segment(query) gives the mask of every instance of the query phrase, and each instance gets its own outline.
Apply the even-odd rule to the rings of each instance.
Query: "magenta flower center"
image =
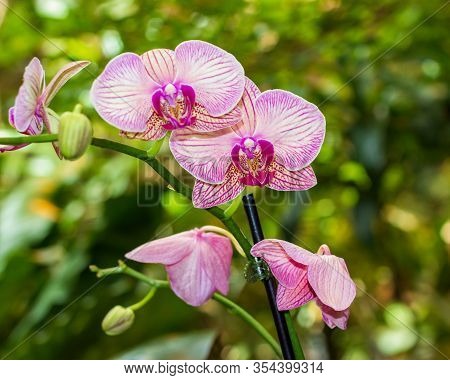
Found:
[[[243,137],[239,143],[235,144],[231,152],[232,160],[236,168],[241,172],[242,176],[241,180],[243,184],[250,186],[258,186],[262,187],[268,184],[274,174],[268,169],[274,158],[274,147],[269,141],[263,140],[258,140],[252,137]]]
[[[162,126],[168,130],[173,130],[190,126],[195,122],[195,118],[192,114],[193,107],[195,103],[195,92],[192,87],[182,84],[169,83],[164,86],[153,93],[152,98],[152,104],[155,111],[166,123]]]

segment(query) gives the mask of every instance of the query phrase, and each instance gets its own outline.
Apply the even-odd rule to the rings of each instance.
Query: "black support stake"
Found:
[[[285,311],[278,311],[276,303],[276,288],[277,286],[275,281],[272,276],[270,279],[263,281],[276,328],[284,360],[294,360],[295,356],[291,339],[290,340],[289,332],[285,317]],[[248,194],[243,197],[243,202],[253,240],[255,244],[264,239],[263,233],[256,206],[253,194]]]

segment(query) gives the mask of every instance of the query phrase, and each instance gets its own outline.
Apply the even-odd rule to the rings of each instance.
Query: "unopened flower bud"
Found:
[[[119,305],[114,307],[107,313],[102,322],[102,328],[104,332],[108,335],[113,336],[118,335],[122,333],[132,326],[135,316],[133,309],[127,308]]]
[[[93,134],[93,130],[89,119],[76,108],[74,112],[64,112],[60,118],[59,125],[59,135],[58,140],[61,153],[64,158],[70,160],[75,160],[82,156],[91,142]]]

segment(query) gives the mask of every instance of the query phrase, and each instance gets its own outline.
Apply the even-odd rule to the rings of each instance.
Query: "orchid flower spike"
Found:
[[[197,179],[193,191],[193,205],[198,208],[207,208],[225,203],[235,198],[248,186],[266,186],[272,189],[284,191],[306,190],[316,185],[316,177],[310,165],[319,152],[325,136],[325,118],[316,106],[289,92],[278,90],[272,90],[261,93],[255,84],[247,78],[243,96],[239,105],[243,120],[232,127],[209,133],[195,133],[190,130],[182,130],[171,136],[170,146],[174,156],[181,166]]]
[[[349,308],[356,295],[356,286],[350,276],[344,260],[331,254],[328,245],[322,245],[316,255],[289,242],[273,239],[266,239],[256,244],[251,251],[252,256],[263,258],[269,266],[274,276],[279,282],[277,293],[277,305],[280,310],[290,310],[301,306],[314,299],[321,310],[324,322],[331,328],[338,327],[342,329],[346,329],[349,316]]]
[[[171,287],[176,295],[192,306],[198,306],[210,299],[216,290],[224,294],[228,294],[231,262],[233,250],[230,240],[226,237],[214,233],[206,232],[201,229],[194,229],[149,242],[137,248],[125,255],[128,259],[143,263],[157,263],[165,265]]]
[[[84,68],[91,63],[88,61],[78,61],[69,63],[61,68],[47,86],[45,84],[45,72],[38,58],[34,57],[26,67],[23,78],[23,83],[20,88],[13,107],[9,108],[9,123],[19,132],[26,135],[41,135],[44,125],[51,134],[57,132],[56,128],[57,122],[53,113],[49,112],[47,108],[53,98],[56,94],[66,82]],[[24,144],[16,146],[0,146],[0,152],[11,151],[24,147],[29,144]]]
[[[111,60],[94,83],[91,92],[92,101],[97,111],[104,120],[123,131],[127,137],[148,140],[159,140],[169,131],[189,129],[199,132],[213,131],[234,125],[240,120],[240,111],[236,106],[242,96],[245,82],[243,68],[236,58],[218,47],[204,41],[186,41],[177,46],[174,51],[166,49],[156,49],[148,51],[140,56],[133,53],[124,53]]]

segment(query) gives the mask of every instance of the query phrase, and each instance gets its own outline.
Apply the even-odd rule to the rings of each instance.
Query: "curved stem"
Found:
[[[214,293],[213,299],[220,303],[237,315],[246,322],[267,342],[272,348],[278,357],[282,357],[281,349],[276,341],[270,334],[263,326],[262,324],[258,322],[255,318],[244,309],[219,293]]]
[[[226,237],[231,241],[235,248],[238,253],[245,258],[246,256],[245,252],[244,251],[237,240],[236,239],[233,234],[232,234],[228,231],[222,228],[215,226],[208,225],[200,228],[200,230],[207,232],[214,232],[222,235]]]
[[[231,312],[237,315],[257,332],[271,347],[277,355],[279,357],[281,357],[281,351],[277,342],[264,327],[261,323],[260,323],[249,313],[244,309],[226,297],[218,293],[214,293],[212,298],[227,308]],[[90,266],[91,271],[97,274],[97,277],[101,278],[107,276],[117,274],[125,274],[149,285],[155,290],[158,288],[170,288],[169,282],[161,280],[154,280],[135,270],[127,266],[123,261],[119,261],[119,265],[115,267],[102,269],[95,266]],[[140,304],[144,300],[148,301],[147,296],[140,302],[130,307]]]
[[[128,307],[130,309],[134,311],[136,311],[143,307],[144,306],[152,299],[156,292],[157,288],[153,286],[152,286],[147,294],[143,299],[136,303]]]

